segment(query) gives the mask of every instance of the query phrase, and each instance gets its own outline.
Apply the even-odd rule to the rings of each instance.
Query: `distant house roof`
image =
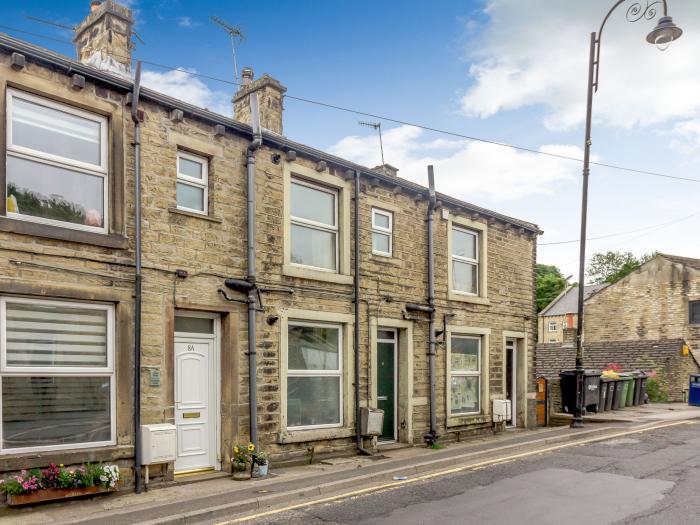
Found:
[[[639,369],[656,369],[660,363],[665,363],[667,359],[679,356],[681,347],[685,344],[684,339],[668,339],[653,341],[639,341],[641,340],[600,342],[584,344],[585,350],[585,368],[600,370],[607,368],[610,363],[618,364],[624,371]],[[574,370],[576,350],[571,346],[564,346],[560,343],[545,343],[536,345],[536,375],[551,378],[556,378],[561,370]]]
[[[695,269],[700,270],[700,259],[691,258],[687,257],[677,256],[660,253],[658,255],[674,263],[685,265]]]
[[[550,303],[539,315],[542,316],[549,316],[564,315],[568,313],[576,313],[578,300],[578,286],[571,286]],[[593,294],[608,285],[606,284],[601,284],[597,285],[588,285],[584,287],[584,300],[588,299]]]

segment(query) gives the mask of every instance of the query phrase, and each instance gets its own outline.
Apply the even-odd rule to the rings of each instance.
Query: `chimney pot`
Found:
[[[242,69],[241,77],[242,75],[242,84],[244,85],[248,85],[253,81],[254,77],[254,71],[251,67],[246,67]]]
[[[93,12],[97,9],[98,9],[101,4],[101,1],[99,0],[92,0],[90,3],[90,11]]]

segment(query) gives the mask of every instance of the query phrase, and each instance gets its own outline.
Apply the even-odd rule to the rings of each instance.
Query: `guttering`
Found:
[[[360,193],[360,171],[354,171],[354,229],[353,233],[354,237],[354,277],[353,281],[354,293],[354,336],[353,340],[354,360],[354,386],[356,447],[359,453],[369,455],[373,453],[363,447],[363,439],[361,434],[360,383],[360,324],[360,211],[359,207]]]
[[[434,176],[433,165],[428,165],[429,191],[429,200],[427,216],[428,269],[428,291],[429,325],[429,375],[430,397],[429,407],[430,411],[430,429],[428,433],[424,435],[424,439],[429,446],[435,443],[438,438],[436,416],[436,358],[435,306],[434,245],[434,216],[436,205],[436,195],[434,185]]]
[[[141,236],[141,126],[138,114],[138,107],[140,92],[141,64],[139,60],[136,65],[135,79],[133,85],[131,104],[131,115],[134,125],[134,174],[135,180],[134,189],[135,225],[135,288],[134,311],[134,416],[134,464],[135,490],[137,494],[141,493],[141,434],[140,430],[141,390],[140,372],[141,366],[141,317],[142,295],[142,267]]]
[[[252,139],[248,146],[246,164],[247,176],[247,281],[251,286],[247,292],[248,314],[248,348],[249,374],[249,410],[250,442],[257,446],[257,378],[256,339],[257,300],[256,277],[256,249],[255,236],[256,232],[255,189],[255,153],[262,145],[262,136],[260,128],[258,97],[256,91],[249,94],[250,99],[252,126]]]
[[[0,33],[0,46],[29,56],[36,60],[80,74],[88,78],[127,92],[132,91],[132,82],[109,74],[45,49]],[[281,135],[266,132],[261,135],[265,142],[280,149],[293,150],[306,157],[325,160],[345,170],[358,171],[366,176],[400,187],[418,194],[424,194],[426,188],[401,178],[392,177],[308,146],[290,140]],[[214,124],[221,124],[238,133],[247,136],[251,134],[251,127],[232,119],[143,87],[140,98],[171,108],[178,108],[191,115]],[[536,225],[483,208],[437,192],[435,197],[444,203],[469,212],[476,213],[502,221],[524,229],[530,233],[539,235],[543,233]]]

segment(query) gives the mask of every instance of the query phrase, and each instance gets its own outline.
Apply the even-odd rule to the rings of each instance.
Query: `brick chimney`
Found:
[[[131,77],[131,52],[132,46],[131,39],[134,20],[130,9],[111,0],[100,1],[94,0],[90,3],[90,14],[76,27],[73,41],[76,46],[78,61],[104,71],[126,77]]]
[[[287,89],[277,80],[266,74],[254,81],[254,73],[252,68],[243,68],[242,73],[242,85],[233,98],[234,119],[246,124],[252,124],[249,94],[254,92],[258,94],[261,127],[269,131],[283,135],[283,96]]]
[[[578,332],[577,328],[574,327],[570,328],[563,328],[563,338],[562,347],[571,348],[575,348],[576,344],[577,332]]]
[[[373,168],[374,171],[378,171],[388,176],[393,177],[398,177],[398,173],[399,169],[389,164],[385,163],[385,164],[377,166]]]

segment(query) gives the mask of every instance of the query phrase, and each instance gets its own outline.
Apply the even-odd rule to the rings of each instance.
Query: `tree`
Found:
[[[560,270],[555,265],[536,264],[535,272],[536,276],[536,292],[537,312],[541,311],[564,290],[566,286],[566,282]]]
[[[607,251],[593,254],[588,264],[587,275],[590,281],[595,284],[611,284],[618,281],[638,268],[643,264],[655,256],[657,252],[654,252],[637,257],[630,252]]]

